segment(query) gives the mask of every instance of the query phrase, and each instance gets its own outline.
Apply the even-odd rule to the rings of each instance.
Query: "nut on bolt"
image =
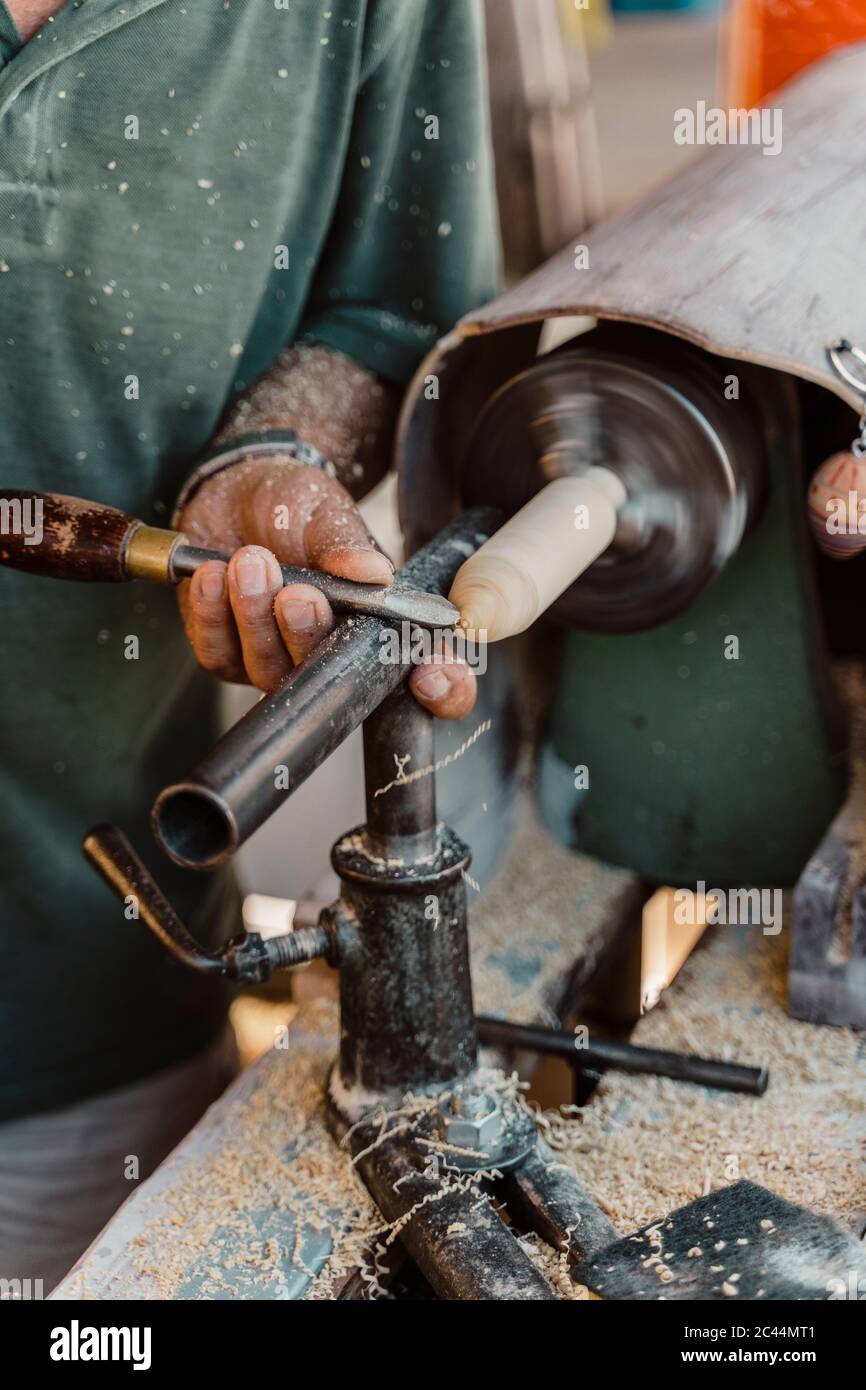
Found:
[[[445,1142],[455,1147],[481,1152],[488,1152],[496,1148],[504,1133],[504,1116],[501,1106],[495,1098],[487,1094],[470,1094],[455,1092],[452,1096],[442,1102],[437,1113],[437,1128]]]

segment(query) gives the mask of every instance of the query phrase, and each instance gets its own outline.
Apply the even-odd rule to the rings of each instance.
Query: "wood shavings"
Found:
[[[474,879],[472,877],[466,869],[461,869],[461,876],[466,884],[473,889],[476,893],[480,894],[482,890],[480,884]]]
[[[568,1264],[568,1258],[548,1245],[534,1232],[528,1232],[519,1239],[521,1247],[556,1293],[565,1301],[590,1301],[595,1298],[586,1287],[575,1282],[571,1275]]]
[[[89,1269],[80,1275],[77,1293],[84,1298],[220,1298],[244,1295],[238,1283],[240,1268],[254,1269],[264,1298],[279,1298],[288,1272],[298,1269],[314,1280],[305,1297],[316,1300],[332,1298],[335,1283],[349,1271],[362,1266],[382,1219],[356,1172],[348,1153],[334,1142],[324,1122],[325,1077],[338,1039],[338,1011],[331,1001],[319,1000],[304,1004],[289,1054],[273,1050],[256,1065],[256,1084],[232,1105],[230,1129],[223,1123],[212,1141],[184,1154],[183,1148],[168,1162],[171,1179],[149,1197],[143,1189],[135,1199],[141,1206],[141,1228],[125,1253],[125,1263],[96,1277]],[[304,1260],[304,1237],[307,1232],[326,1232],[331,1242],[331,1256],[319,1273]],[[290,1241],[260,1234],[263,1218],[271,1229],[290,1232]],[[197,1268],[203,1273],[194,1291],[189,1287],[190,1273]],[[250,1085],[253,1073],[246,1073],[235,1086]]]
[[[442,1154],[484,1160],[490,1156],[486,1153],[453,1144],[441,1139],[429,1139],[418,1135],[416,1142],[420,1145]]]
[[[359,1267],[359,1274],[365,1286],[365,1298],[370,1301],[377,1301],[388,1298],[388,1292],[381,1282],[390,1272],[388,1267],[384,1262],[384,1257],[388,1252],[380,1242],[376,1242],[371,1251],[366,1253]]]
[[[859,1036],[852,1030],[820,1027],[793,1020],[785,1013],[787,932],[773,938],[731,927],[715,932],[686,965],[661,1005],[638,1023],[633,1040],[638,1044],[770,1065],[770,1087],[761,1098],[712,1091],[659,1078],[606,1074],[594,1098],[575,1121],[557,1116],[545,1131],[546,1140],[579,1174],[581,1182],[624,1235],[702,1195],[708,1178],[710,1190],[745,1177],[800,1205],[853,1225],[866,1188],[864,1149],[866,1142],[866,1057],[858,1054]]]
[[[384,1229],[387,1233],[385,1241],[386,1246],[393,1242],[418,1211],[430,1205],[437,1203],[454,1194],[463,1193],[477,1193],[481,1195],[482,1183],[500,1180],[503,1175],[499,1170],[493,1168],[466,1174],[441,1176],[437,1187],[418,1201],[401,1216]]]
[[[487,720],[477,727],[469,737],[456,749],[433,764],[406,774],[405,767],[412,755],[393,755],[398,771],[397,776],[385,786],[374,791],[375,798],[385,795],[398,786],[407,786],[425,777],[435,774],[454,763],[464,754],[486,733],[492,728],[493,720]]]

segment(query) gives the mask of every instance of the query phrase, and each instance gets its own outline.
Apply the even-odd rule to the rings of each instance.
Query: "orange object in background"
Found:
[[[866,0],[734,0],[731,21],[729,91],[731,103],[738,107],[753,107],[807,66],[839,47],[866,39]]]

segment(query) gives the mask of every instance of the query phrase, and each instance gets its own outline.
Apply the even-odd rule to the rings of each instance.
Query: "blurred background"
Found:
[[[704,151],[674,143],[674,111],[705,101],[709,106],[748,107],[762,104],[773,91],[811,63],[842,44],[866,40],[866,0],[592,0],[485,0],[490,58],[492,114],[506,279],[517,281],[572,240],[634,202]],[[329,870],[329,851],[335,834],[364,819],[360,734],[343,746],[260,832],[238,858],[248,928],[273,933],[314,920],[319,907],[336,895],[336,881]],[[272,1044],[274,1018],[286,1019],[287,998],[261,991],[235,1001],[233,1019],[246,1060]],[[363,503],[369,525],[393,560],[400,561],[401,545],[393,478]],[[238,688],[226,695],[226,723],[234,722],[256,697]],[[308,989],[331,988],[324,972],[312,966]],[[305,990],[303,971],[295,975],[295,995]]]

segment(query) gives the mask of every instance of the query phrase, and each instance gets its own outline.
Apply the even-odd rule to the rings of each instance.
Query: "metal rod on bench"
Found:
[[[634,1074],[657,1075],[720,1089],[761,1096],[766,1091],[769,1075],[766,1067],[759,1068],[624,1043],[599,1040],[577,1048],[574,1035],[561,1031],[520,1025],[480,1015],[476,1020],[480,1042],[487,1045],[524,1049],[561,1057],[572,1066],[582,1069],[609,1069]]]

